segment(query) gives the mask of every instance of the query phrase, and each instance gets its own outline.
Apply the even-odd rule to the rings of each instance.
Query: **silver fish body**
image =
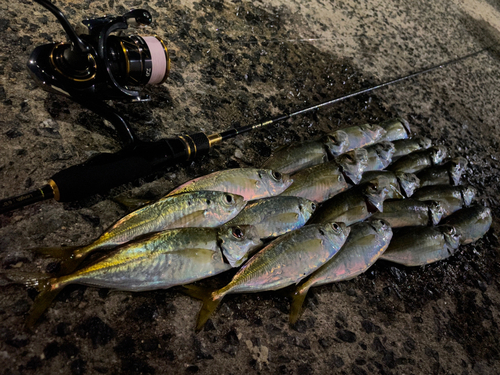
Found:
[[[130,213],[118,221],[109,228],[95,241],[91,244],[74,251],[73,257],[81,258],[97,250],[111,248],[126,243],[139,236],[168,229],[187,227],[217,227],[232,219],[245,207],[246,203],[243,197],[235,194],[213,191],[196,191],[165,197]]]
[[[484,236],[491,226],[492,221],[491,208],[478,205],[475,205],[470,207],[460,209],[445,219],[443,223],[453,226],[457,231],[460,236],[460,244],[468,244],[476,241],[480,238]]]
[[[444,146],[435,146],[428,149],[416,151],[409,154],[400,158],[389,166],[387,169],[396,172],[400,172],[415,173],[427,167],[439,164],[446,157],[447,151]]]
[[[373,144],[377,142],[385,135],[386,131],[378,125],[363,124],[359,126],[354,126],[338,130],[328,135],[325,140],[325,143],[331,155],[337,156],[348,151],[352,150]]]
[[[382,170],[386,168],[392,161],[392,156],[394,152],[394,146],[391,142],[385,141],[366,147],[368,155],[368,162],[365,171],[373,171]]]
[[[459,247],[459,235],[452,226],[439,225],[435,227],[408,227],[394,234],[388,249],[379,258],[389,261],[407,266],[420,266],[445,259],[454,254],[455,250]]]
[[[295,284],[314,271],[334,256],[344,243],[351,230],[342,223],[328,223],[326,224],[308,225],[280,237],[269,244],[250,259],[233,278],[227,286],[214,293],[214,297],[219,298],[228,293],[243,293],[275,290]]]
[[[92,264],[73,273],[50,281],[52,289],[58,289],[70,284],[79,284],[131,291],[140,291],[169,288],[177,285],[181,285],[212,276],[230,269],[230,265],[224,262],[221,252],[234,252],[235,246],[249,252],[262,244],[252,227],[218,228],[185,228],[169,230],[153,234],[142,239],[125,244]]]
[[[293,296],[290,315],[290,323],[293,324],[297,321],[301,314],[301,308],[308,291],[311,287],[351,279],[359,275],[364,272],[373,265],[386,249],[392,237],[392,229],[384,222],[380,220],[370,221],[351,225],[351,231],[346,241],[342,247],[333,257],[317,270],[311,274],[311,276],[298,286]]]
[[[432,145],[431,140],[425,137],[412,137],[414,138],[401,139],[393,141],[394,147],[395,145],[395,150],[393,156],[393,161],[395,161],[401,157],[409,154],[415,151],[426,149],[430,148]]]
[[[412,226],[420,226],[437,225],[445,213],[440,203],[436,201],[420,201],[412,199],[405,199],[403,200],[393,200],[384,202],[384,211],[375,213],[370,219],[377,219],[384,220],[393,228]]]
[[[293,196],[305,198],[315,202],[320,203],[348,189],[348,185],[346,181],[339,165],[334,161],[323,163],[300,171],[292,175],[293,183],[280,196]]]
[[[425,201],[432,200],[439,201],[444,211],[444,217],[451,215],[454,212],[464,207],[468,207],[477,194],[476,189],[472,187],[443,185],[432,185],[423,187],[417,190],[412,197],[417,200]]]
[[[387,195],[386,199],[402,199],[406,196],[407,197],[411,197],[416,189],[420,186],[419,180],[415,174],[403,172],[395,172],[384,170],[378,171],[368,171],[363,173],[362,178],[360,183],[368,182],[370,180],[376,178],[380,176],[384,176],[390,180],[391,186],[391,190]]]
[[[355,184],[359,184],[362,177],[363,172],[365,171],[368,164],[368,153],[366,149],[362,148],[359,148],[354,150],[344,153],[336,157],[335,161],[342,169],[342,171],[346,177],[347,176],[350,181]]]
[[[189,181],[170,192],[167,196],[170,196],[184,192],[206,190],[221,191],[236,194],[243,196],[245,200],[253,200],[278,195],[291,185],[292,181],[288,175],[267,169],[247,168],[236,168],[215,172]]]
[[[249,202],[245,208],[240,214],[226,224],[228,226],[249,225],[253,226],[258,237],[264,239],[281,236],[286,233],[304,226],[309,219],[316,208],[316,204],[308,199],[290,196],[276,196],[253,201]],[[239,254],[231,254],[227,259],[232,266],[240,266],[246,259]],[[245,256],[248,253],[244,252]]]
[[[458,157],[450,160],[443,164],[426,168],[419,172],[418,176],[421,182],[421,186],[438,185],[450,184],[453,185],[459,185],[462,174],[466,168],[468,163],[466,159],[462,157]]]
[[[379,211],[383,211],[383,203],[390,189],[390,180],[383,177],[379,177],[361,185],[356,186],[346,191],[335,196],[329,200],[324,202],[311,219],[311,223],[324,223],[336,221],[343,222],[348,226],[352,224],[366,219],[371,216],[373,212]]]
[[[400,118],[393,118],[395,119],[390,119],[383,122],[378,125],[383,128],[387,132],[381,137],[380,141],[393,141],[408,138],[411,133],[410,126],[408,122],[404,119]]]
[[[374,264],[379,257],[387,248],[393,235],[391,227],[387,223],[382,220],[378,220],[370,219],[369,221],[355,224],[351,226],[351,231],[344,245],[335,256],[313,273],[301,287],[310,287],[314,285],[318,286],[343,280],[349,280],[361,274]]]
[[[326,162],[328,158],[325,145],[320,141],[310,141],[283,147],[282,147],[275,151],[271,157],[262,165],[262,168],[277,171],[281,173],[292,174],[302,169]]]

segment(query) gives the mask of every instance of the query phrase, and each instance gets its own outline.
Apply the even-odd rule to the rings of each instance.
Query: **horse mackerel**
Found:
[[[188,286],[188,293],[197,298],[203,298],[203,305],[198,317],[196,330],[200,330],[217,307],[225,295],[232,293],[239,293],[268,291],[280,289],[297,283],[305,277],[313,272],[331,258],[341,248],[350,232],[350,228],[346,227],[344,223],[326,223],[328,224],[307,225],[297,230],[288,233],[276,239],[255,255],[236,273],[231,282],[224,287],[205,296],[194,287]]]

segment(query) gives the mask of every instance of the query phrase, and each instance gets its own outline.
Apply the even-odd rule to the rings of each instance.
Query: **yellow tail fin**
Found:
[[[61,276],[69,274],[76,270],[77,268],[86,257],[89,254],[80,252],[77,256],[77,250],[83,249],[86,247],[76,246],[71,247],[58,247],[36,248],[32,250],[38,253],[52,258],[56,258],[60,259],[60,269],[55,274],[55,276]]]
[[[289,321],[291,325],[294,325],[300,318],[303,312],[302,308],[304,301],[310,287],[303,288],[303,284],[297,287],[297,288],[292,297],[292,301],[290,310],[290,314]]]
[[[214,296],[215,292],[208,289],[193,285],[185,285],[183,287],[185,293],[194,298],[202,301],[203,305],[198,314],[196,326],[195,331],[199,332],[217,308],[222,300],[225,294]]]
[[[30,329],[33,328],[40,317],[42,315],[62,289],[62,287],[54,287],[49,279],[38,288],[42,290],[35,299],[25,323],[26,328]]]
[[[29,315],[25,323],[26,328],[30,329],[33,328],[38,319],[44,312],[59,293],[65,284],[57,283],[56,285],[53,281],[57,280],[46,274],[38,273],[29,273],[16,270],[4,270],[0,275],[2,279],[6,280],[10,283],[23,284],[29,287],[32,287],[41,292],[39,294],[35,299],[33,304],[30,310]]]

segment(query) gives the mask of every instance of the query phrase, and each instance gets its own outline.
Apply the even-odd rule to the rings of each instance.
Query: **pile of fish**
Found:
[[[74,283],[130,291],[141,291],[183,286],[188,294],[203,301],[196,328],[201,329],[226,294],[270,291],[296,285],[290,316],[292,325],[299,319],[304,299],[310,287],[354,278],[364,272],[379,259],[410,266],[419,266],[447,258],[461,245],[476,241],[488,231],[492,220],[490,208],[472,204],[476,192],[474,188],[460,185],[460,178],[467,165],[465,158],[446,159],[448,150],[442,146],[432,146],[429,139],[410,136],[410,127],[404,119],[392,119],[377,125],[360,125],[338,130],[319,139],[281,148],[259,168],[245,168],[220,171],[186,182],[161,199],[132,212],[118,221],[91,244],[77,248],[44,248],[37,251],[61,259],[59,271],[55,274],[32,278],[13,273],[10,277],[35,286],[40,292],[32,306],[27,325],[32,326],[64,286]],[[208,291],[191,283],[237,267],[241,267],[228,285],[218,290]]]

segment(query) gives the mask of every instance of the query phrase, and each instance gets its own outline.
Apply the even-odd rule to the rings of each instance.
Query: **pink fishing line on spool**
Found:
[[[152,70],[150,78],[147,84],[156,84],[160,83],[165,79],[168,72],[168,60],[169,58],[165,49],[162,43],[156,37],[152,36],[146,36],[142,38],[146,43],[149,49],[151,56],[152,66]]]

